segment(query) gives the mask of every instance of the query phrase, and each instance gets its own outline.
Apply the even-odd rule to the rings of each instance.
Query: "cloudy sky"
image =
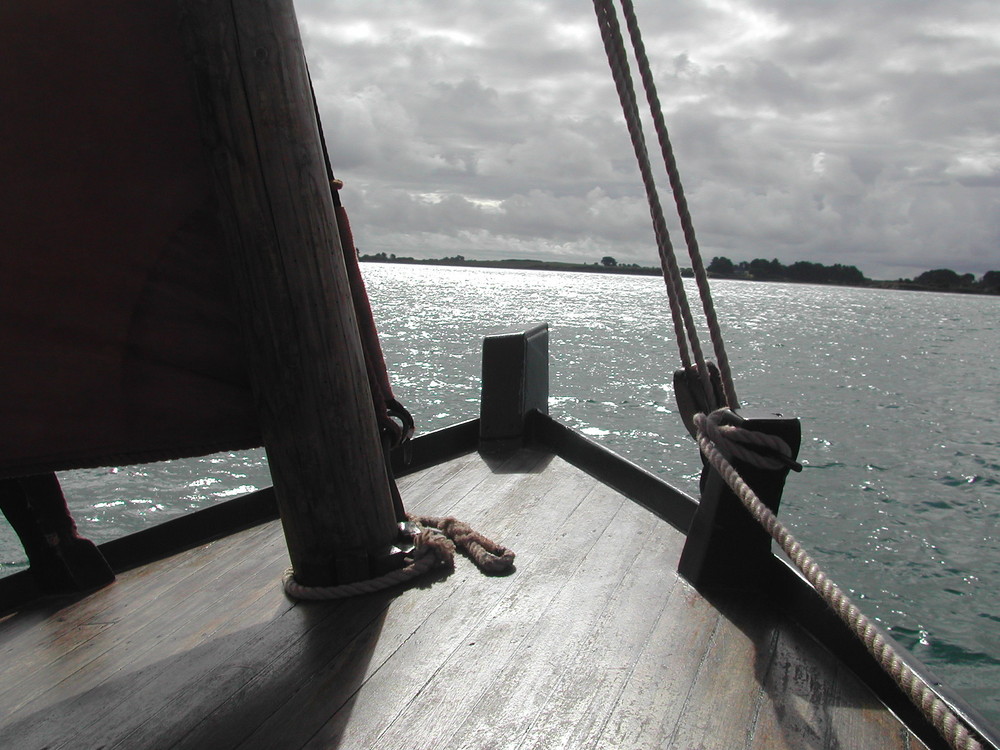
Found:
[[[636,0],[636,7],[705,258],[722,255],[737,261],[760,257],[855,265],[872,278],[910,277],[939,266],[978,274],[1000,267],[1000,2],[981,0]],[[420,257],[539,258],[592,263],[609,254],[624,262],[656,265],[656,252],[646,203],[590,3],[586,0],[396,0],[297,0],[297,10],[336,174],[346,182],[345,199],[360,249]],[[676,220],[670,234],[681,245]]]

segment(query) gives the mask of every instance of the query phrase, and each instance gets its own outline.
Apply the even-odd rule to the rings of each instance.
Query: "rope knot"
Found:
[[[512,571],[515,557],[514,553],[472,529],[469,525],[452,517],[408,516],[409,519],[423,527],[436,530],[454,542],[453,549],[455,545],[463,550],[482,572],[495,575],[501,575]]]
[[[428,556],[436,558],[430,567],[442,567],[453,569],[454,563],[455,543],[439,530],[432,528],[424,528],[417,533],[413,539],[414,548],[412,561],[416,562]]]
[[[477,532],[466,524],[451,517],[435,517],[407,515],[408,522],[402,525],[405,535],[412,536],[413,549],[407,558],[409,562],[405,567],[368,580],[333,586],[304,586],[295,580],[292,569],[285,570],[283,586],[287,595],[295,599],[331,600],[375,592],[409,581],[435,568],[453,569],[456,545],[460,547],[484,573],[496,575],[506,574],[513,570],[514,553]]]
[[[734,424],[727,424],[726,422],[740,419],[730,408],[720,408],[707,415],[701,413],[694,415],[694,424],[699,435],[710,441],[729,457],[739,459],[755,467],[771,470],[787,468],[798,472],[802,470],[802,465],[792,459],[792,450],[785,441],[776,436],[745,429]]]

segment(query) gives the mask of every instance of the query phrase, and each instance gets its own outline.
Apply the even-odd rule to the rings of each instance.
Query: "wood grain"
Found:
[[[297,21],[290,0],[237,0],[225,3],[182,0],[181,6],[204,139],[226,241],[249,375],[282,521],[297,579],[305,585],[331,585],[369,578],[378,559],[385,556],[398,533],[349,285],[340,244]]]
[[[484,577],[463,557],[450,575],[440,574],[412,587],[335,603],[293,603],[282,594],[279,574],[288,563],[280,527],[272,523],[124,574],[117,583],[82,600],[51,604],[6,617],[0,630],[9,636],[0,665],[0,746],[23,748],[467,748],[803,748],[923,748],[839,663],[794,625],[745,598],[708,602],[673,572],[684,540],[670,525],[561,460],[531,449],[502,459],[468,455],[401,479],[401,491],[411,512],[454,515],[518,552],[516,573],[505,577]]]

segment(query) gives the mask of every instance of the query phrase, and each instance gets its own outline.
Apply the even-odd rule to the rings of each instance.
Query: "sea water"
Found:
[[[798,415],[803,425],[802,473],[789,476],[780,516],[859,606],[996,724],[1000,725],[1000,413],[1000,298],[802,285],[717,281],[712,287],[741,403]],[[363,267],[397,397],[411,408],[422,433],[478,416],[481,337],[486,334],[527,328],[538,322],[550,323],[551,411],[556,417],[694,495],[702,463],[678,416],[670,383],[678,360],[662,281],[654,277],[367,264]],[[270,484],[262,450],[180,461],[64,473],[61,479],[83,533],[100,542]],[[0,574],[24,567],[23,554],[8,527],[0,523]]]

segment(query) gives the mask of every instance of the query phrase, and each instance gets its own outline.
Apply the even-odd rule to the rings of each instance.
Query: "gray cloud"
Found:
[[[639,4],[637,10],[705,255],[853,263],[872,277],[894,277],[942,266],[978,273],[1000,266],[1000,91],[999,6],[991,2],[929,0],[809,3],[791,0],[683,1]],[[656,253],[643,194],[589,2],[323,2],[304,0],[297,8],[335,169],[348,184],[344,194],[361,248],[426,257],[460,253],[470,257],[551,257],[591,262],[608,253],[626,262],[655,263]]]

